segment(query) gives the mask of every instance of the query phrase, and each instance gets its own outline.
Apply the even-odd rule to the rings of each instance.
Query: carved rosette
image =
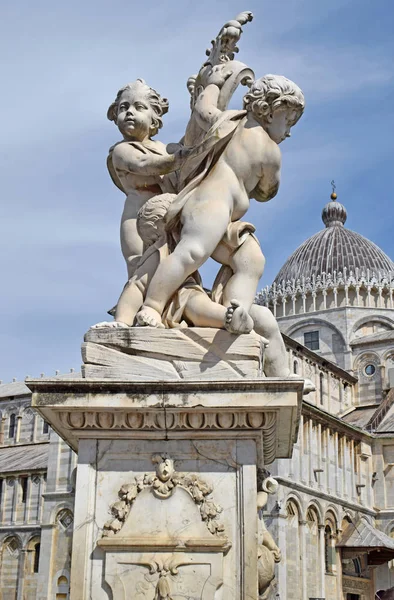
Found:
[[[186,490],[194,501],[199,506],[201,518],[212,535],[224,536],[224,526],[218,521],[218,515],[222,512],[222,508],[209,497],[213,490],[212,486],[208,484],[195,474],[175,472],[172,459],[166,455],[154,455],[151,462],[156,463],[156,474],[148,473],[134,478],[133,482],[122,486],[118,492],[119,499],[109,508],[113,518],[105,523],[102,536],[107,537],[117,534],[122,528],[130,512],[132,506],[137,496],[143,489],[150,488],[156,497],[162,500],[169,498],[177,486]]]

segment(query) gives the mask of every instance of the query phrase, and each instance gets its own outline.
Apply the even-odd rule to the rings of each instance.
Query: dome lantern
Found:
[[[344,227],[347,217],[347,212],[345,208],[337,199],[334,182],[331,182],[333,186],[330,202],[325,205],[322,212],[322,219],[326,227],[308,239],[290,256],[277,275],[274,281],[277,285],[284,281],[300,280],[335,273],[370,273],[376,276],[390,273],[394,273],[394,263],[382,250],[371,241],[359,234]]]
[[[347,217],[347,212],[345,208],[342,204],[337,201],[337,195],[335,191],[336,188],[334,180],[331,183],[333,190],[330,197],[331,201],[324,206],[322,213],[322,220],[326,227],[342,226],[345,224]]]

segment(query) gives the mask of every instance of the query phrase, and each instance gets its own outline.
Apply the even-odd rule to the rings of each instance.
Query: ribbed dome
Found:
[[[296,279],[309,278],[313,276],[337,272],[344,273],[345,267],[348,274],[358,268],[360,272],[381,273],[394,272],[394,263],[378,246],[361,235],[344,227],[347,216],[345,207],[338,202],[332,201],[325,206],[322,213],[322,219],[327,227],[306,240],[289,258],[279,272],[275,279],[275,283]]]

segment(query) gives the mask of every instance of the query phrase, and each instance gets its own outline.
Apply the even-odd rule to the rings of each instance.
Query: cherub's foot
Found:
[[[304,383],[303,391],[303,395],[306,395],[317,390],[315,386],[311,380],[307,378],[303,378],[296,374],[292,374],[288,376],[296,379],[303,379]]]
[[[248,313],[240,304],[237,300],[231,300],[231,305],[227,309],[225,317],[224,327],[231,333],[236,334],[247,334],[252,331],[254,326],[254,322]]]
[[[90,329],[100,329],[109,328],[113,329],[118,328],[127,328],[131,327],[127,324],[123,322],[117,321],[103,321],[91,326]]]
[[[165,328],[161,320],[161,315],[154,309],[150,307],[143,306],[137,314],[136,319],[139,326],[147,326],[157,328]]]
[[[114,305],[112,308],[107,311],[107,315],[108,314],[113,317],[115,318],[116,313],[117,305]]]
[[[317,390],[315,386],[311,380],[307,378],[304,378],[304,383],[303,394],[306,395]]]

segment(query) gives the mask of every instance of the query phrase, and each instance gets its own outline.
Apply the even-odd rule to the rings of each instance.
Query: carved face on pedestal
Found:
[[[120,131],[125,139],[141,141],[150,137],[153,133],[153,125],[155,113],[149,101],[148,95],[144,91],[142,86],[133,86],[135,87],[124,90],[119,100],[116,122]]]
[[[172,459],[168,458],[164,458],[162,461],[157,464],[156,468],[156,472],[159,479],[163,482],[167,482],[171,478],[174,473],[174,463]]]

